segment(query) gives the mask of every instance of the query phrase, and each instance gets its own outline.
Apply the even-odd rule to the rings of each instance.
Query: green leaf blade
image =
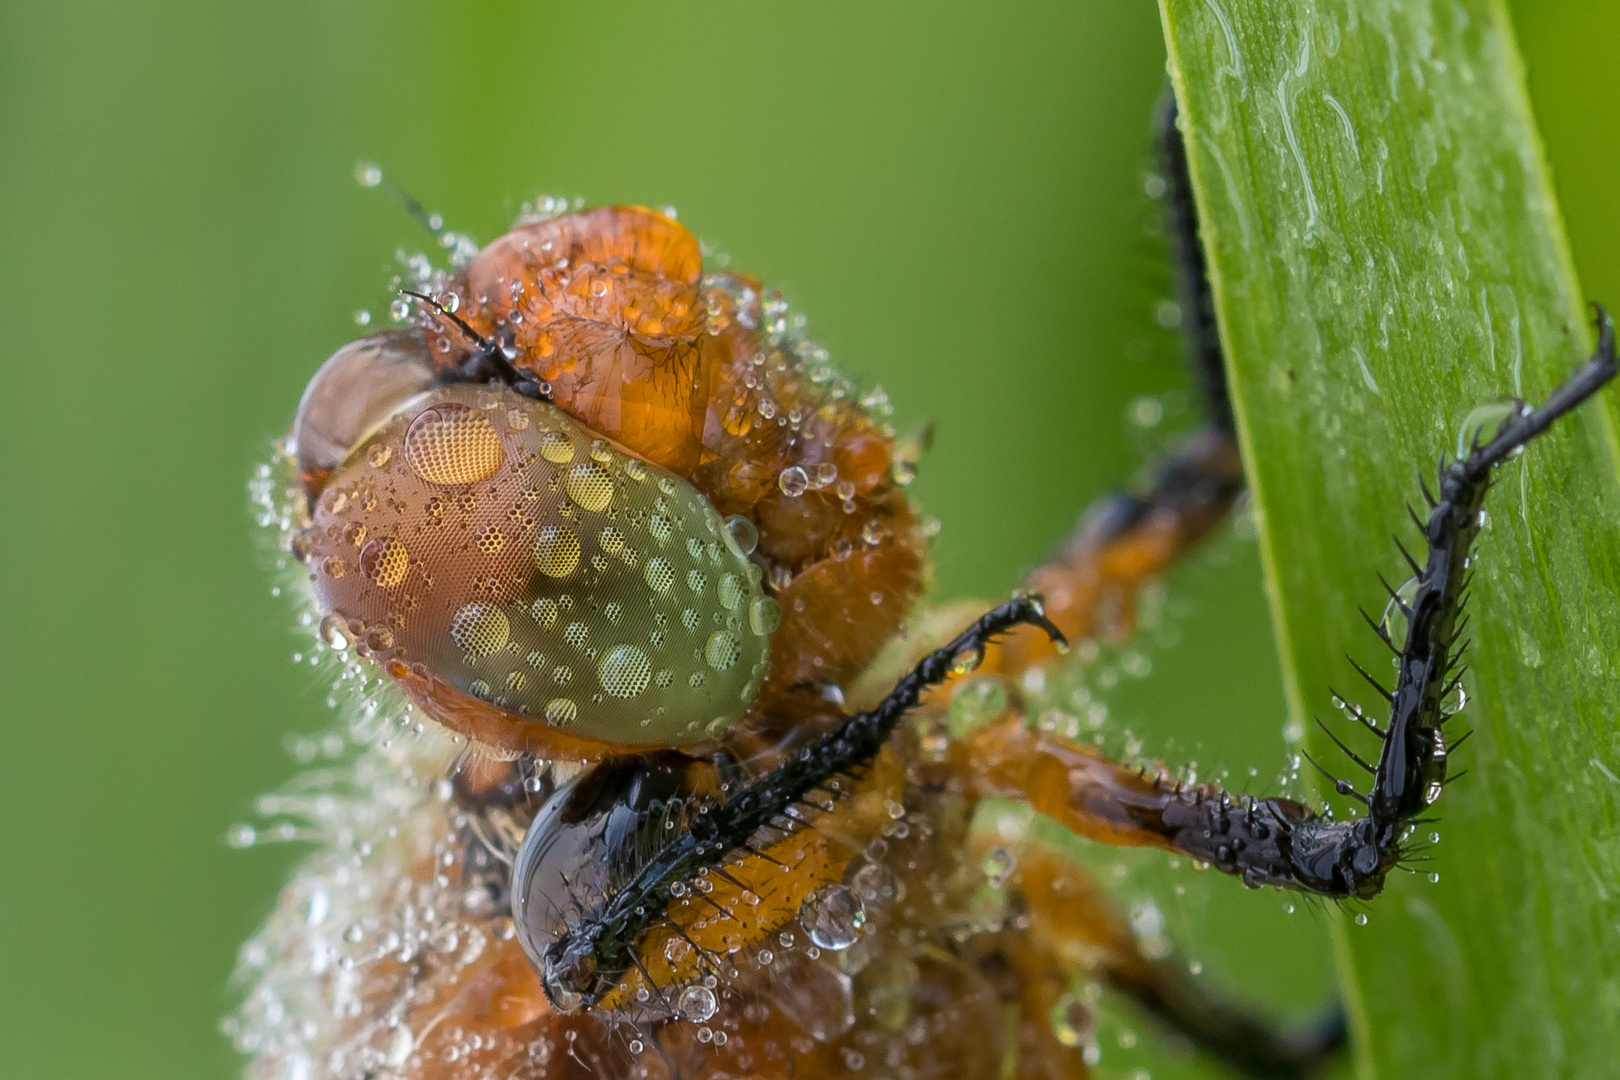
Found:
[[[1417,497],[1416,475],[1456,449],[1458,425],[1473,406],[1509,394],[1538,401],[1584,357],[1590,339],[1506,15],[1495,2],[1314,4],[1161,0],[1199,202],[1288,694],[1295,720],[1335,717],[1327,687],[1374,706],[1342,657],[1348,651],[1377,674],[1389,670],[1355,608],[1383,606],[1377,572],[1398,583],[1407,573],[1389,534],[1415,541],[1401,502]],[[1620,736],[1620,492],[1612,391],[1503,469],[1477,555],[1469,708],[1452,732],[1479,731],[1451,766],[1471,770],[1440,802],[1442,840],[1417,876],[1396,875],[1362,927],[1339,919],[1339,950],[1364,1073],[1388,1078],[1606,1075],[1620,1032]],[[1309,748],[1324,763],[1344,760],[1319,734]]]

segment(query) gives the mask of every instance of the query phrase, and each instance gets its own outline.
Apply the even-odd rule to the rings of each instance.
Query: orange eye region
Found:
[[[714,507],[693,485],[597,436],[557,407],[499,388],[451,384],[419,396],[353,449],[315,501],[312,526],[298,539],[323,606],[434,716],[482,740],[520,751],[578,741],[626,746],[681,746],[721,736],[742,717],[759,692],[769,662],[769,639],[779,620],[775,601],[762,595],[760,568],[751,563]],[[480,724],[484,710],[505,723]]]
[[[504,327],[519,355],[515,365],[547,383],[553,400],[587,425],[678,474],[687,475],[698,464],[714,365],[723,350],[705,344],[706,312],[701,302],[701,248],[691,233],[670,218],[641,207],[608,207],[563,216],[514,230],[485,247],[447,287],[459,300],[462,315],[477,332],[491,336]],[[433,357],[442,368],[453,367],[465,357],[469,343],[449,328],[433,341]]]

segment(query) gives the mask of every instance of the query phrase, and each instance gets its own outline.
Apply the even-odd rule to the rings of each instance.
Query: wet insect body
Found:
[[[1066,642],[1128,632],[1136,592],[1223,522],[1242,485],[1200,276],[1190,271],[1193,351],[1212,387],[1213,421],[1174,450],[1146,488],[1093,506],[1070,543],[1011,600],[975,617],[956,607],[906,619],[923,583],[925,535],[904,488],[914,465],[884,422],[884,404],[839,377],[778,298],[746,275],[705,273],[696,240],[671,218],[636,207],[610,207],[529,220],[407,295],[413,326],[342,348],[309,385],[275,476],[255,494],[278,516],[326,645],[359,695],[354,733],[365,746],[348,769],[316,775],[267,801],[320,843],[242,958],[249,998],[226,1025],[262,1076],[836,1076],[874,1070],[914,1077],[1084,1075],[1096,1052],[1076,977],[1119,988],[1208,1051],[1257,1076],[1306,1076],[1343,1040],[1341,1021],[1279,1030],[1142,950],[1129,925],[1079,866],[1031,841],[1013,858],[971,827],[984,799],[1014,797],[1088,839],[1185,853],[1244,880],[1331,898],[1372,898],[1447,779],[1446,700],[1457,679],[1469,555],[1494,470],[1615,374],[1613,330],[1602,317],[1599,352],[1540,409],[1520,408],[1439,472],[1411,590],[1390,594],[1409,625],[1403,639],[1373,624],[1399,661],[1384,723],[1353,711],[1381,740],[1366,790],[1337,781],[1367,812],[1335,821],[1292,799],[1245,797],[1120,764],[1058,732],[1033,728],[1018,695],[1022,673],[1056,663]],[[1006,702],[969,726],[946,723],[948,697],[966,672],[1003,679]],[[1173,233],[1191,235],[1190,203],[1172,193]]]

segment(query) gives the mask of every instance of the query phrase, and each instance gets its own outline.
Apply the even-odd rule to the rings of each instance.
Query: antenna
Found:
[[[462,318],[428,295],[403,288],[399,294],[413,298],[429,305],[455,325],[462,333],[476,344],[481,351],[488,353],[491,349],[490,342],[471,328]]]

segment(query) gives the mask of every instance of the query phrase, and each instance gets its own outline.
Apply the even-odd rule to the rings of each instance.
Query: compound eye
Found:
[[[738,536],[752,538],[752,526],[739,520],[728,525],[693,485],[593,434],[560,409],[501,388],[444,385],[413,399],[349,453],[315,502],[312,527],[299,541],[323,604],[393,670],[425,673],[526,723],[564,730],[569,736],[618,745],[677,746],[717,738],[741,717],[759,690],[779,614]]]
[[[435,379],[429,356],[418,335],[396,334],[358,340],[342,347],[321,366],[304,391],[290,433],[304,489],[313,499],[355,446],[394,413],[405,401],[430,389]]]

